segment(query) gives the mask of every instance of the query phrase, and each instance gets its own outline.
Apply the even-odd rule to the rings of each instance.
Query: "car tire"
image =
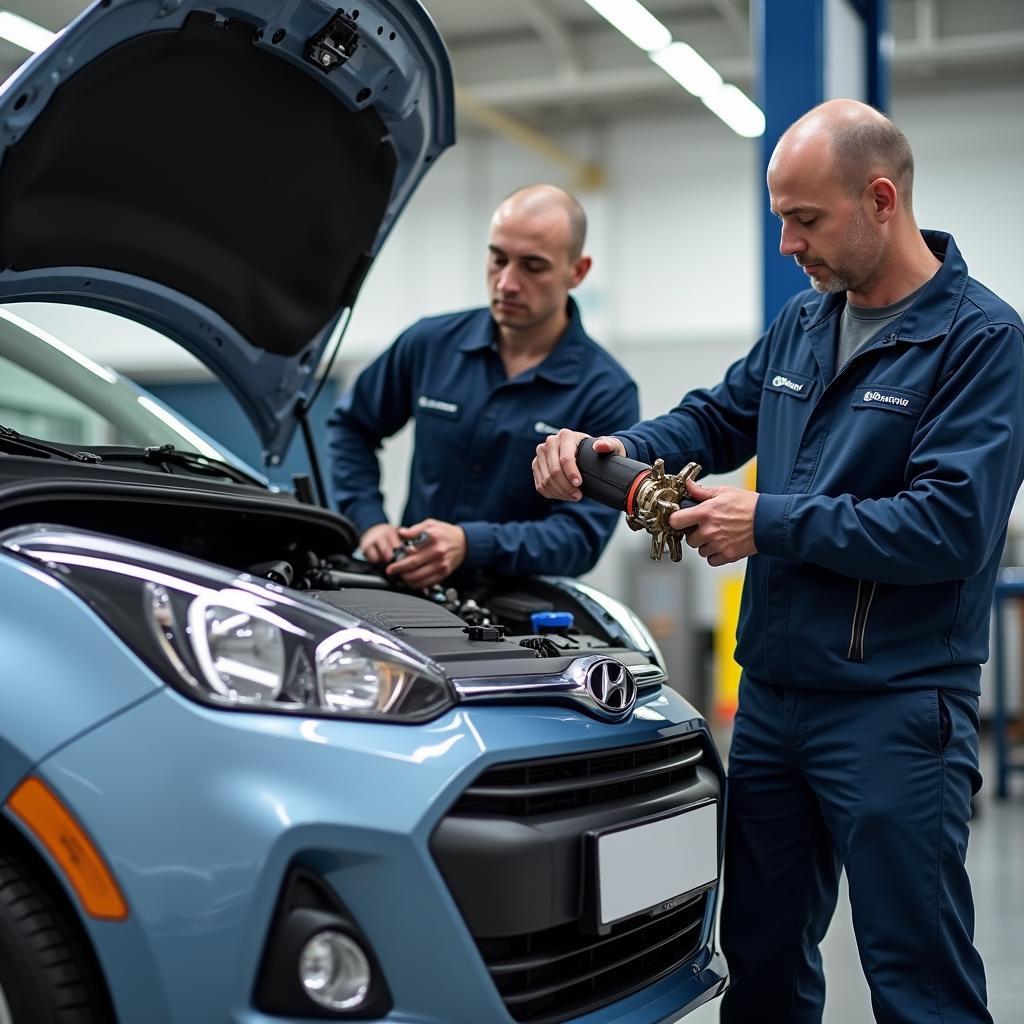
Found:
[[[98,967],[62,894],[55,884],[5,850],[0,850],[0,1024],[114,1024],[114,1018]]]

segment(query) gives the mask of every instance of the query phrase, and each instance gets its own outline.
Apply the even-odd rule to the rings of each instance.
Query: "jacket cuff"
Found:
[[[340,512],[341,514],[351,521],[356,528],[360,537],[371,527],[378,524],[389,522],[382,506],[379,502],[371,500],[364,500],[354,502]]]
[[[626,452],[626,457],[636,461],[646,461],[642,458],[637,444],[630,437],[623,435],[612,435],[622,442]]]
[[[781,556],[789,556],[789,522],[794,496],[767,494],[761,493],[755,506],[754,527],[754,542],[759,554]]]
[[[459,523],[465,533],[467,544],[466,556],[460,568],[477,569],[487,566],[493,562],[497,551],[497,543],[496,524],[490,522],[479,521]]]

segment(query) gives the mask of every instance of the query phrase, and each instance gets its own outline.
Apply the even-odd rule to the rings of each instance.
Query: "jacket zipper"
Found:
[[[846,660],[857,661],[865,661],[864,646],[867,622],[877,583],[860,580],[858,586],[849,646]]]

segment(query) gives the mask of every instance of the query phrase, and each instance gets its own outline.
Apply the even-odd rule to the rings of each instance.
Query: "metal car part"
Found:
[[[628,527],[635,531],[646,530],[651,536],[651,559],[660,561],[667,546],[672,561],[680,561],[682,556],[682,539],[686,531],[674,529],[669,522],[670,516],[681,508],[695,504],[686,493],[686,481],[696,479],[702,467],[694,462],[687,463],[677,474],[666,474],[663,460],[657,459],[652,466],[623,455],[596,451],[593,438],[584,437],[577,446],[576,458],[581,477],[581,490],[584,496],[626,513]]]
[[[687,531],[673,528],[669,521],[671,515],[680,509],[680,504],[686,497],[686,482],[697,478],[701,471],[701,466],[693,462],[687,463],[678,474],[666,474],[663,459],[657,459],[648,474],[634,484],[635,490],[632,501],[632,514],[627,506],[627,524],[633,531],[646,530],[651,536],[651,560],[660,560],[667,546],[671,560],[678,562],[682,557],[682,539]]]
[[[354,53],[358,46],[358,31],[354,21],[339,9],[331,18],[324,28],[312,36],[307,42],[305,52],[306,59],[325,72],[329,73],[346,62]]]

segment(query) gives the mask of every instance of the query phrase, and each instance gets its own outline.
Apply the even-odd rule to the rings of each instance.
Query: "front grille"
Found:
[[[603,936],[588,928],[582,909],[590,904],[595,879],[585,865],[584,836],[721,798],[720,774],[705,733],[692,733],[633,746],[497,765],[478,777],[439,824],[431,840],[432,851],[511,1017],[523,1024],[557,1024],[618,1000],[693,962],[700,949],[702,923],[714,890],[692,894],[684,903],[660,914],[643,913],[617,923]]]
[[[614,926],[606,937],[581,933],[576,921],[533,934],[495,939],[478,939],[478,946],[511,1016],[525,1024],[551,1024],[581,1015],[637,991],[692,960],[698,949],[708,893],[701,893],[669,912],[654,918],[631,919]]]
[[[556,758],[502,765],[487,771],[464,792],[451,813],[472,815],[491,814],[517,819],[583,808],[677,788],[696,777],[697,766],[703,757],[703,745],[699,734],[636,746]]]

